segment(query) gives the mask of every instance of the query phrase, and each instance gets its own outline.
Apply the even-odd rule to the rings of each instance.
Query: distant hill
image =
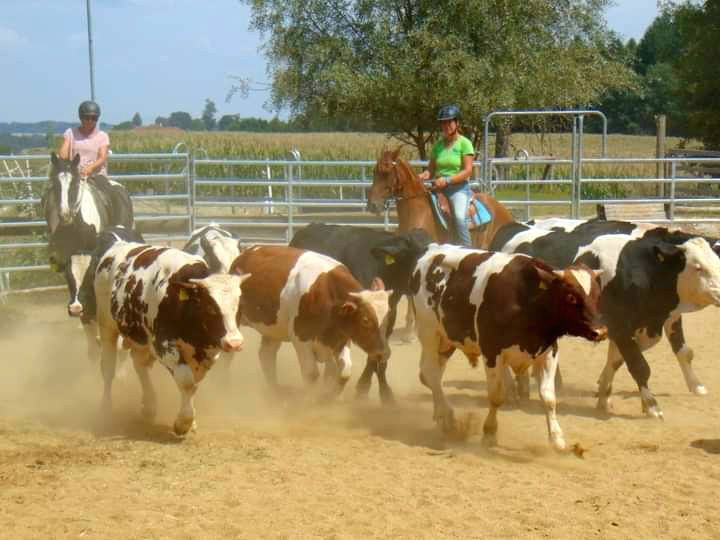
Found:
[[[33,123],[25,122],[0,122],[0,134],[40,134],[44,135],[48,133],[62,133],[67,129],[71,127],[77,126],[79,122],[49,121],[42,121]],[[112,125],[100,122],[100,128],[104,130],[111,129]]]

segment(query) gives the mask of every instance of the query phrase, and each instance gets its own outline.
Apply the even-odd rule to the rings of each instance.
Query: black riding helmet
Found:
[[[437,119],[439,121],[447,120],[460,119],[461,115],[460,110],[458,106],[454,104],[450,104],[441,107],[438,112]]]
[[[78,111],[79,117],[86,116],[95,116],[99,118],[100,114],[100,108],[98,104],[93,101],[88,100],[82,102],[79,107]]]

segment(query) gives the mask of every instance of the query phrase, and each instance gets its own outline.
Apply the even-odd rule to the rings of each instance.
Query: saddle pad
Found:
[[[483,203],[477,199],[472,199],[471,204],[475,205],[476,213],[473,219],[468,217],[468,221],[474,219],[474,223],[469,224],[477,226],[487,224],[492,220],[492,216]],[[449,225],[445,219],[445,217],[439,208],[436,195],[434,192],[430,192],[430,197],[432,204],[433,210],[438,221],[443,228],[447,230],[449,229]]]
[[[477,211],[475,219],[476,220],[476,224],[481,225],[488,223],[493,219],[491,215],[485,206],[481,201],[477,199],[473,199],[472,201]]]

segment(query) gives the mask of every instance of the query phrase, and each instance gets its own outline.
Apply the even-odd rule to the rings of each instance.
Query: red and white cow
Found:
[[[143,389],[143,416],[152,419],[156,413],[156,396],[147,370],[158,359],[172,374],[181,394],[181,407],[173,428],[176,434],[183,435],[195,426],[195,413],[192,400],[199,384],[221,351],[231,352],[242,349],[243,339],[237,324],[238,311],[243,277],[210,273],[208,266],[201,258],[170,248],[116,241],[99,260],[94,283],[101,340],[104,385],[103,406],[108,412],[111,407],[111,392],[116,356],[116,343],[119,335],[129,349]]]
[[[273,246],[254,246],[245,250],[233,263],[230,273],[250,275],[242,284],[241,323],[255,328],[262,336],[259,354],[266,381],[277,390],[276,357],[277,351],[283,341],[291,342],[296,351],[304,380],[308,383],[314,383],[319,376],[317,362],[323,362],[330,395],[337,395],[350,377],[351,365],[349,346],[351,340],[359,346],[375,361],[385,361],[389,356],[387,337],[390,290],[364,290],[346,267],[336,260],[321,254],[291,247]]]
[[[558,362],[558,339],[564,335],[572,335],[595,341],[605,338],[607,330],[598,323],[597,302],[600,292],[596,274],[583,265],[556,271],[540,260],[526,256],[467,249],[448,245],[431,244],[425,255],[419,259],[411,284],[418,325],[418,336],[422,346],[420,380],[433,391],[434,418],[447,433],[457,430],[453,410],[445,398],[442,386],[442,379],[447,361],[456,348],[462,350],[474,365],[481,354],[485,360],[490,408],[484,427],[484,439],[487,444],[495,444],[497,429],[497,410],[505,399],[503,373],[506,365],[519,373],[533,365],[541,399],[545,406],[550,443],[561,450],[566,444],[556,416],[556,402],[554,378]]]

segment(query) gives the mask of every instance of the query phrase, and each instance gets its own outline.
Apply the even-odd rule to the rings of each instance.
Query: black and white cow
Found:
[[[230,352],[240,350],[243,344],[243,337],[238,328],[239,308],[243,276],[212,273],[202,258],[171,248],[115,241],[99,259],[94,281],[102,351],[102,370],[104,382],[103,409],[109,411],[111,407],[111,392],[117,352],[116,344],[119,336],[129,350],[142,386],[143,416],[153,418],[156,413],[156,397],[148,371],[156,359],[172,374],[181,395],[181,408],[174,425],[175,434],[184,435],[195,425],[195,412],[192,401],[199,384],[213,364],[221,351]]]
[[[390,309],[388,329],[388,337],[393,330],[397,314],[397,306],[401,296],[410,294],[409,281],[418,258],[424,253],[432,238],[424,231],[418,228],[404,234],[398,234],[357,226],[347,226],[312,223],[296,233],[290,243],[291,247],[314,251],[329,256],[345,265],[364,288],[369,289],[373,286],[373,281],[380,280],[384,287],[393,292],[389,300]],[[386,378],[387,361],[379,364],[369,359],[357,385],[358,396],[367,396],[371,385],[373,372],[377,375],[381,400],[385,403],[393,403],[393,394]]]
[[[230,232],[213,223],[194,230],[191,234],[190,238],[182,248],[184,252],[201,257],[204,259],[212,273],[228,274],[234,260],[239,256],[242,249],[241,241],[233,236]],[[221,352],[226,369],[230,368],[234,357],[234,353]]]
[[[236,238],[228,231],[214,224],[210,224],[199,228],[193,231],[190,238],[182,249],[188,253],[202,257],[206,262],[213,273],[228,273],[232,263],[239,255],[242,250],[242,244],[240,240]]]
[[[720,304],[720,261],[705,239],[662,228],[647,231],[625,222],[590,221],[569,231],[561,228],[545,230],[520,224],[511,224],[499,230],[490,248],[508,253],[522,253],[541,258],[558,269],[574,262],[582,262],[593,268],[602,270],[601,279],[603,290],[600,302],[600,309],[608,326],[610,341],[607,364],[599,380],[599,409],[611,411],[610,393],[614,372],[625,362],[640,390],[643,409],[650,416],[662,418],[663,414],[648,386],[650,370],[642,352],[657,343],[664,327],[672,344],[689,388],[697,393],[703,393],[704,389],[692,370],[690,362],[692,355],[676,345],[684,342],[679,322],[681,314]]]
[[[540,396],[545,406],[549,438],[554,448],[563,449],[567,445],[557,420],[554,378],[558,360],[558,339],[567,334],[595,341],[603,339],[608,332],[599,321],[597,306],[600,290],[595,273],[584,265],[573,266],[565,270],[555,271],[541,260],[523,255],[499,253],[447,245],[432,244],[419,261],[411,282],[417,314],[418,334],[422,347],[420,380],[433,391],[434,419],[447,433],[456,431],[454,413],[443,392],[442,379],[448,359],[456,349],[463,351],[473,365],[481,355],[485,360],[490,408],[483,428],[485,443],[494,444],[497,430],[497,411],[506,397],[503,388],[505,366],[524,372],[532,365],[537,379]]]
[[[611,220],[592,219],[587,221],[561,218],[534,219],[533,226],[541,229],[571,232],[578,228],[577,234],[587,235],[614,234],[618,233],[627,234],[634,238],[642,237],[648,234],[664,234],[665,229],[651,223],[640,223]],[[707,395],[707,389],[697,377],[691,365],[694,357],[694,351],[685,341],[683,323],[681,314],[676,314],[663,325],[666,337],[677,359],[689,391],[697,395]],[[701,236],[706,239],[715,253],[720,257],[720,239],[708,236]],[[677,233],[680,229],[667,229]]]

